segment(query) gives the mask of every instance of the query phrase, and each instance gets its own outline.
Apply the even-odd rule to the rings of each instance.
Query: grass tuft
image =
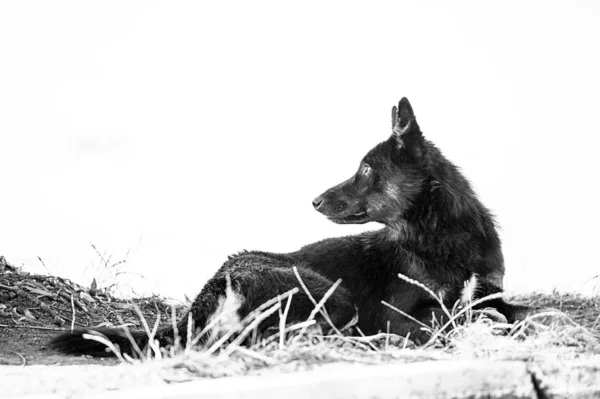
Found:
[[[220,323],[218,317],[201,331],[196,332],[188,322],[188,344],[185,348],[181,346],[180,332],[175,328],[174,344],[162,351],[155,346],[141,350],[137,359],[123,356],[113,344],[109,350],[114,351],[122,362],[136,363],[163,358],[165,380],[179,381],[200,377],[218,377],[260,373],[266,370],[293,371],[311,368],[321,364],[341,361],[368,364],[377,364],[395,362],[413,362],[429,360],[482,358],[498,360],[521,360],[534,361],[550,357],[554,359],[572,359],[590,354],[600,354],[600,340],[595,329],[598,318],[597,303],[563,294],[543,303],[536,303],[536,299],[542,301],[543,296],[535,296],[528,303],[538,306],[580,304],[575,313],[558,309],[535,314],[518,323],[509,324],[493,309],[474,310],[475,306],[503,295],[499,294],[455,304],[451,309],[443,307],[448,319],[441,322],[434,320],[429,325],[421,322],[422,328],[430,333],[429,342],[417,348],[410,339],[386,332],[370,336],[350,336],[334,330],[335,335],[323,335],[316,327],[315,315],[322,314],[327,321],[326,300],[340,284],[338,280],[320,302],[312,300],[315,306],[308,319],[300,323],[288,324],[287,317],[291,304],[298,289],[291,290],[266,302],[246,317],[233,330],[221,332],[210,344],[199,347],[194,345]],[[275,313],[279,314],[280,320],[277,330],[261,337],[257,332],[261,322]],[[403,276],[403,280],[420,287],[442,304],[443,298],[425,285]],[[151,331],[144,319],[142,324],[152,343],[158,324]],[[303,290],[308,291],[297,273]],[[89,337],[102,342],[102,337]],[[171,322],[176,326],[174,315]],[[404,316],[411,317],[398,309]],[[392,305],[384,304],[393,309]]]

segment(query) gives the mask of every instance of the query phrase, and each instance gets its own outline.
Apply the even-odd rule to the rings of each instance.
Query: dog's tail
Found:
[[[130,338],[124,330],[99,327],[101,328],[92,328],[78,329],[58,335],[51,340],[50,347],[64,354],[87,355],[98,357],[114,356],[113,352],[103,343],[99,341],[105,340],[111,342],[121,353],[125,353],[131,356],[135,356],[136,351],[134,345],[143,351],[149,340],[148,334],[144,331],[130,331]],[[158,340],[160,345],[164,346],[172,342],[173,332],[173,327],[166,327],[157,331],[154,339]]]
[[[506,317],[508,323],[512,323],[524,320],[527,317],[540,311],[542,309],[532,306],[507,302],[504,298],[496,298],[487,300],[478,305],[476,308],[484,308],[488,307],[495,308],[500,313]],[[489,295],[496,294],[503,292],[502,288],[498,287],[494,282],[484,278],[485,279],[475,279],[473,291],[476,297],[481,298],[485,297]]]
[[[503,299],[500,299],[495,302],[493,306],[496,307],[498,311],[504,315],[509,323],[512,323],[524,320],[525,318],[538,312],[542,310],[542,309],[536,307],[525,305],[520,304],[516,304],[504,301]]]

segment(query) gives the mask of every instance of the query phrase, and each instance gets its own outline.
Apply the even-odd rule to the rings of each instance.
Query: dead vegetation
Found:
[[[300,325],[285,326],[285,311],[281,313],[283,334],[276,334],[265,339],[252,340],[248,347],[239,346],[240,340],[222,340],[217,342],[218,348],[191,350],[183,348],[172,348],[165,365],[179,379],[191,379],[198,376],[217,377],[259,373],[266,369],[289,371],[305,369],[325,363],[341,361],[368,364],[377,364],[393,362],[413,362],[429,360],[486,358],[496,360],[519,360],[535,363],[551,359],[564,361],[600,355],[599,300],[573,294],[555,294],[550,295],[534,294],[530,302],[526,297],[519,298],[547,309],[519,323],[509,324],[499,319],[497,313],[491,310],[475,311],[471,308],[478,302],[458,304],[451,309],[445,309],[449,320],[443,324],[433,321],[431,325],[421,327],[430,331],[431,339],[424,345],[416,348],[407,338],[391,334],[379,334],[371,337],[350,336],[334,331],[327,335],[313,331],[303,336],[306,325],[314,321],[310,318]],[[249,331],[251,317],[243,321],[238,331]],[[283,299],[269,308],[282,309]],[[429,291],[437,300],[442,301],[435,293]],[[255,321],[261,313],[253,315]],[[409,281],[405,276],[398,277]]]
[[[0,327],[9,328],[24,328],[60,331],[80,327],[102,326],[109,327],[127,327],[133,329],[143,328],[136,306],[145,319],[155,319],[159,314],[163,323],[168,323],[170,319],[171,306],[162,298],[158,296],[135,298],[131,300],[121,299],[110,293],[113,286],[99,287],[94,284],[87,288],[61,277],[31,274],[12,265],[0,256]],[[181,304],[176,307],[179,317],[184,308]]]
[[[315,326],[315,316],[322,313],[327,321],[326,298],[317,304],[308,320],[291,326],[286,321],[287,312],[297,288],[272,299],[246,317],[235,330],[215,332],[212,342],[204,347],[180,346],[178,337],[186,333],[188,342],[195,343],[219,323],[218,319],[202,330],[175,331],[174,345],[162,349],[153,339],[147,348],[140,348],[134,358],[121,355],[117,347],[111,347],[123,364],[160,360],[166,381],[183,381],[200,377],[217,377],[260,373],[265,370],[290,371],[305,369],[321,364],[339,361],[370,364],[432,360],[485,358],[500,360],[523,360],[534,363],[549,358],[567,360],[600,354],[600,300],[569,293],[534,294],[512,298],[521,302],[552,309],[513,325],[509,324],[493,311],[472,311],[474,303],[460,303],[445,311],[448,319],[445,323],[435,322],[421,327],[430,331],[430,341],[417,349],[409,338],[384,333],[369,337],[332,330],[325,334]],[[159,325],[170,325],[184,313],[184,307],[171,307],[158,297],[121,301],[97,288],[91,295],[90,290],[59,277],[30,275],[4,262],[0,275],[0,328],[40,328],[63,329],[103,325],[135,330],[144,329],[151,338]],[[256,335],[256,327],[265,317],[278,312],[281,321],[279,330],[267,338]],[[420,286],[441,302],[440,298],[426,287],[403,276],[398,277]]]

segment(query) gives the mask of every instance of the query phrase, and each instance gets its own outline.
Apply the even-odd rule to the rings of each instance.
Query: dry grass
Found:
[[[372,337],[350,336],[337,331],[332,335],[325,335],[313,328],[315,315],[324,309],[324,301],[315,304],[315,310],[305,322],[289,326],[285,320],[294,292],[289,292],[270,301],[244,319],[238,328],[225,334],[209,347],[191,350],[175,345],[169,348],[161,348],[161,353],[153,358],[163,358],[164,378],[170,381],[180,381],[200,377],[218,377],[261,373],[265,370],[296,371],[327,363],[340,361],[367,364],[377,364],[393,362],[412,362],[428,360],[485,358],[499,360],[523,360],[533,362],[550,358],[567,360],[600,354],[600,323],[591,321],[599,317],[597,299],[585,298],[574,294],[532,295],[526,302],[538,306],[558,308],[540,313],[513,325],[502,321],[494,311],[474,311],[473,306],[485,300],[457,304],[451,309],[444,308],[449,321],[444,323],[434,322],[422,328],[430,332],[431,338],[425,345],[417,348],[405,337],[383,333]],[[256,327],[265,315],[279,312],[281,322],[279,332],[267,337],[256,336]],[[442,298],[421,284],[400,275],[405,280],[420,286],[441,302]],[[568,315],[559,309],[568,305]],[[138,362],[141,360],[123,359],[124,362]]]
[[[126,326],[132,329],[144,328],[142,319],[153,319],[160,314],[162,323],[169,323],[171,309],[166,300],[160,296],[140,297],[130,300],[125,300],[114,296],[107,289],[84,287],[68,279],[46,275],[31,274],[4,262],[0,275],[0,325],[9,327],[54,329],[99,326],[111,327]],[[184,310],[182,307],[177,307],[177,317],[181,317]],[[139,316],[140,311],[144,317]]]
[[[206,347],[181,347],[179,335],[187,335],[187,342],[196,342],[218,324],[218,319],[201,331],[177,331],[174,345],[161,349],[153,339],[159,324],[174,324],[185,310],[169,308],[161,298],[146,298],[127,302],[117,300],[108,294],[99,292],[92,295],[89,290],[58,277],[31,275],[12,268],[0,274],[0,292],[6,305],[0,311],[1,321],[14,327],[49,328],[57,317],[73,326],[90,326],[99,324],[145,330],[152,344],[147,348],[135,348],[136,358],[118,354],[119,359],[125,363],[154,362],[159,360],[166,380],[183,380],[203,376],[215,377],[259,373],[266,370],[293,371],[338,361],[368,364],[432,360],[481,358],[537,362],[548,358],[568,360],[600,354],[600,299],[570,293],[532,294],[507,299],[539,307],[556,309],[512,325],[508,324],[492,312],[472,310],[478,302],[458,303],[451,308],[443,308],[447,321],[421,325],[432,337],[425,345],[416,348],[409,338],[383,333],[370,337],[352,335],[332,329],[333,334],[325,334],[316,327],[315,316],[320,315],[327,321],[326,300],[339,284],[337,281],[321,302],[313,301],[315,307],[309,318],[301,323],[288,324],[287,317],[296,289],[269,301],[246,317],[235,330],[222,332]],[[277,313],[280,318],[279,328],[269,336],[258,336],[255,329],[266,316]],[[440,296],[422,284],[403,276],[398,277],[420,287],[442,304]],[[29,308],[35,317],[31,320],[23,316]]]

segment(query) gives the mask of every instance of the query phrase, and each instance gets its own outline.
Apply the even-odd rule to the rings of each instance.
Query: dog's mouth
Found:
[[[342,224],[359,224],[366,223],[371,220],[369,220],[367,212],[363,211],[364,212],[360,212],[352,214],[340,216],[341,215],[327,215],[327,218],[335,223]]]

